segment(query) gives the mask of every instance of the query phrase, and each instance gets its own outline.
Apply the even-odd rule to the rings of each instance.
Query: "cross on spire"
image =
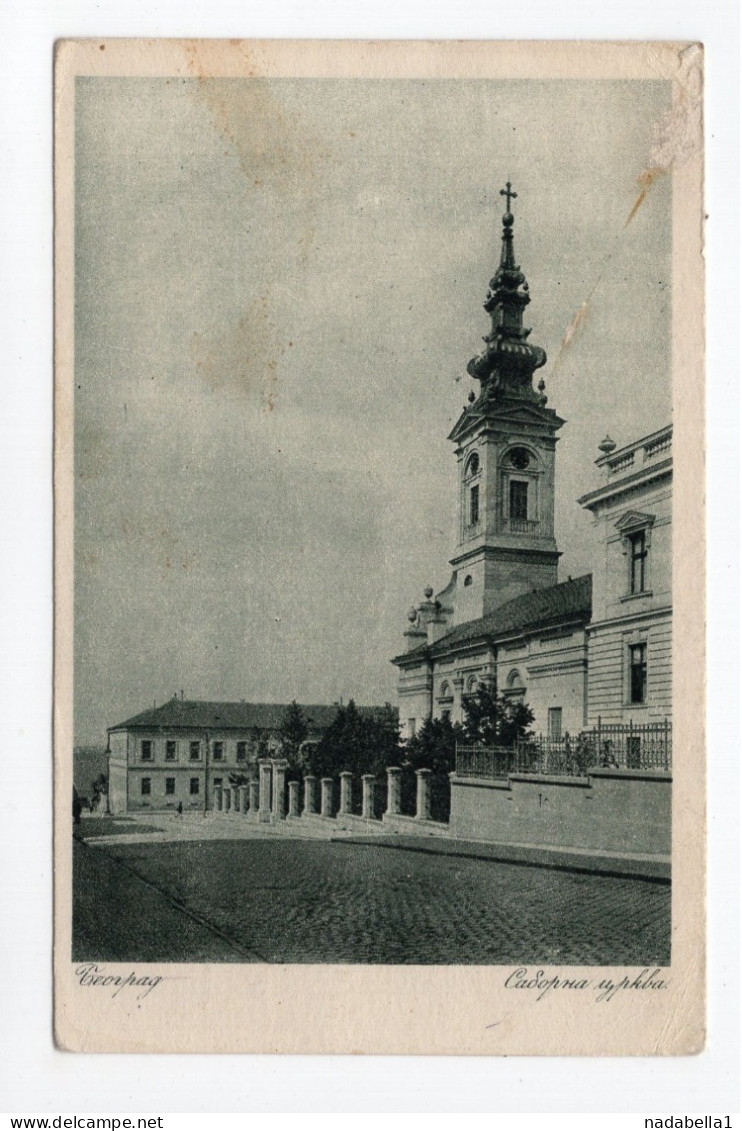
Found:
[[[507,211],[510,212],[510,204],[511,198],[517,198],[517,193],[511,190],[511,183],[509,180],[506,184],[506,188],[500,190],[500,195],[504,196],[506,197]]]

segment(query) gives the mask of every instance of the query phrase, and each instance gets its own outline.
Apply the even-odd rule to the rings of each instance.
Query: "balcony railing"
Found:
[[[539,524],[537,520],[513,518],[509,518],[506,522],[506,529],[511,533],[529,534],[535,532]]]
[[[574,737],[567,734],[559,738],[534,736],[522,739],[512,747],[456,746],[456,773],[458,777],[500,779],[513,774],[544,774],[562,776],[586,776],[591,769],[608,769],[672,771],[672,725],[670,721],[639,724],[603,724],[600,719],[597,726]]]
[[[614,474],[627,469],[633,467],[635,459],[635,451],[631,451],[613,460],[609,460],[609,467],[612,474]]]
[[[672,433],[668,431],[653,441],[644,445],[644,455],[645,459],[653,458],[658,455],[671,449],[672,443]]]

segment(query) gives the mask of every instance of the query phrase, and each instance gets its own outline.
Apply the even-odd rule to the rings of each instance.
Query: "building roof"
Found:
[[[547,629],[568,621],[590,619],[592,608],[592,574],[524,594],[509,601],[484,617],[455,626],[432,645],[425,644],[395,658],[393,662],[399,663],[412,659],[438,656],[467,643],[482,640],[492,640]]]
[[[142,712],[108,729],[112,731],[138,727],[145,728],[191,728],[195,729],[276,730],[282,726],[288,704],[235,702],[187,701],[174,698],[165,703]],[[310,725],[310,729],[324,730],[335,720],[339,705],[300,705],[305,718]],[[373,715],[384,709],[378,706],[358,706],[357,710],[363,715]]]

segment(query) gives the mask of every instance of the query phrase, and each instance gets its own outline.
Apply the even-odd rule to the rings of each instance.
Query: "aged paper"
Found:
[[[611,1055],[689,1054],[704,1047],[704,794],[702,50],[699,44],[258,42],[89,40],[59,44],[56,61],[56,313],[55,1034],[60,1047],[76,1051]],[[297,817],[296,791],[284,793],[280,744],[260,751],[274,783],[273,810],[250,825],[251,785],[217,776],[227,705],[393,703],[410,740],[417,724],[396,692],[404,629],[423,640],[427,605],[404,615],[425,584],[446,585],[458,494],[447,433],[495,381],[481,366],[486,281],[507,259],[513,212],[516,265],[488,303],[538,371],[524,399],[569,420],[557,447],[556,475],[539,480],[527,502],[529,423],[511,452],[510,551],[547,515],[546,489],[553,492],[561,584],[588,570],[584,514],[610,465],[662,456],[672,422],[672,562],[660,563],[660,514],[629,498],[612,542],[628,556],[620,672],[636,716],[667,692],[648,665],[636,610],[665,567],[672,573],[672,764],[646,766],[633,730],[622,746],[591,724],[587,671],[583,764],[555,706],[547,717],[555,759],[535,770],[533,742],[503,776],[489,764],[480,802],[508,785],[514,804],[561,804],[547,843],[508,815],[508,838],[485,835],[474,807],[455,818],[453,796],[476,788],[462,753],[451,787],[451,827],[364,808],[362,819],[328,786],[328,823]],[[621,852],[620,821],[644,810],[646,788],[671,789],[672,858],[634,823],[635,844]],[[81,820],[74,756],[103,743],[107,777]],[[173,717],[208,703],[214,719],[185,747]],[[587,758],[601,816],[572,828],[572,798],[587,788]],[[525,307],[525,277],[533,290],[524,329],[508,330],[506,312]],[[469,525],[478,529],[480,497],[464,478]],[[449,694],[434,672],[434,714],[447,715]],[[521,667],[496,675],[515,699]],[[592,570],[592,632],[601,579]]]

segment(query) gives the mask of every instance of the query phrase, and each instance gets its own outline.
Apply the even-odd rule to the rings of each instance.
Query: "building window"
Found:
[[[635,594],[644,592],[646,588],[646,566],[648,553],[646,531],[642,530],[630,535],[629,540],[630,570],[630,593]]]
[[[473,579],[471,574],[465,576],[464,583],[464,587],[468,587],[472,585],[473,583]]]
[[[141,796],[149,796],[151,793],[151,778],[147,777],[141,779]]]
[[[530,461],[530,456],[528,451],[523,448],[514,448],[510,454],[510,461],[512,466],[520,470],[524,470],[529,467]]]
[[[451,709],[444,709],[441,713],[441,719],[444,721],[450,721],[451,715]]]
[[[175,740],[166,740],[166,750],[165,755],[166,761],[176,761],[176,752],[177,748]]]
[[[223,784],[223,777],[215,777],[213,780],[213,784],[215,788],[221,788]]]
[[[479,484],[470,487],[469,500],[469,524],[473,526],[479,522]]]
[[[214,761],[223,761],[224,757],[224,745],[222,741],[215,741],[213,744],[213,757]]]
[[[471,453],[471,455],[466,465],[465,474],[468,479],[478,474],[480,467],[478,452]]]
[[[528,483],[511,479],[509,486],[509,515],[510,519],[521,520],[527,520],[528,516]]]
[[[416,730],[416,719],[411,717],[408,721],[408,731],[409,737],[414,737]]]
[[[142,740],[141,745],[141,759],[144,761],[152,760],[153,756],[152,750],[153,744],[151,740]]]
[[[506,681],[506,685],[504,692],[506,695],[515,697],[524,695],[526,688],[520,673],[517,669],[512,669],[508,675]]]
[[[630,698],[631,704],[642,704],[646,702],[647,679],[647,644],[630,645],[629,652]]]
[[[165,780],[165,791],[166,795],[175,795],[175,777],[167,777]]]
[[[199,778],[195,777],[190,778],[190,784],[189,791],[191,796],[199,795],[200,787]]]
[[[562,736],[562,707],[548,708],[548,737],[551,739],[560,739]]]
[[[190,744],[190,761],[198,761],[200,758],[200,742],[196,741],[192,741]]]
[[[247,745],[246,741],[239,741],[236,745],[236,758],[238,762],[247,760]]]

